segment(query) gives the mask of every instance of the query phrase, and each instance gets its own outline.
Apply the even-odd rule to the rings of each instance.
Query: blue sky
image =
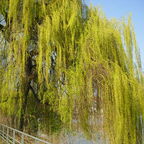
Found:
[[[138,45],[140,49],[141,56],[143,68],[144,71],[144,0],[86,0],[84,1],[88,4],[92,3],[94,5],[99,6],[101,7],[108,18],[112,18],[114,17],[120,19],[123,17],[128,16],[130,15],[128,14],[132,14],[132,19],[134,26],[136,34]]]

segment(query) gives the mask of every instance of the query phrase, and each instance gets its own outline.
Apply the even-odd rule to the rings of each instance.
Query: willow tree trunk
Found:
[[[26,111],[28,99],[28,95],[31,85],[30,86],[31,82],[32,68],[32,58],[30,55],[27,59],[26,65],[25,68],[25,76],[23,78],[23,83],[22,92],[23,90],[22,104],[21,108],[20,121],[20,122],[19,128],[22,132],[24,128],[24,123]]]
[[[27,102],[29,90],[29,83],[28,83],[25,89],[23,98],[22,103],[21,111],[20,118],[20,124],[19,128],[22,132],[23,131],[24,125],[25,114],[26,112]]]

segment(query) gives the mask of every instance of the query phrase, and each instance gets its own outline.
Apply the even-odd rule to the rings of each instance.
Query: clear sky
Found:
[[[114,17],[119,19],[126,16],[129,16],[129,14],[132,14],[132,19],[134,26],[136,34],[138,45],[140,49],[142,62],[143,68],[144,71],[144,0],[86,0],[84,1],[88,4],[92,3],[94,5],[99,6],[101,7],[108,18],[112,18]]]

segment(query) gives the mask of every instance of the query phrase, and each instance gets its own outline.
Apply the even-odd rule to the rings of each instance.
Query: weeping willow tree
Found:
[[[97,132],[103,140],[113,144],[142,144],[143,125],[144,111],[143,107],[144,89],[139,49],[137,45],[133,26],[130,18],[119,21],[114,19],[110,20],[106,18],[102,11],[98,8],[85,6],[81,0],[0,0],[0,13],[6,22],[5,26],[0,23],[0,56],[0,60],[1,64],[0,69],[0,105],[1,113],[12,118],[11,121],[17,120],[21,131],[27,125],[26,118],[31,112],[28,106],[36,103],[38,107],[36,113],[43,111],[48,113],[52,111],[56,113],[55,117],[59,117],[63,127],[73,130],[80,130],[90,138],[95,139]],[[45,121],[49,119],[49,114],[43,117],[48,117]],[[49,129],[49,126],[45,126],[45,129]]]

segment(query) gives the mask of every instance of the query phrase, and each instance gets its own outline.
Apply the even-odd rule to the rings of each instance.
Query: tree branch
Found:
[[[4,26],[0,24],[0,29],[1,31],[4,27]]]
[[[35,92],[32,86],[30,84],[30,89],[32,92],[34,96],[34,97],[39,104],[41,101],[38,97],[38,96]]]
[[[30,89],[32,92],[34,96],[34,97],[38,103],[39,103],[50,106],[50,104],[48,102],[42,103],[40,99],[39,99],[37,94],[35,92],[32,86],[30,84]]]

